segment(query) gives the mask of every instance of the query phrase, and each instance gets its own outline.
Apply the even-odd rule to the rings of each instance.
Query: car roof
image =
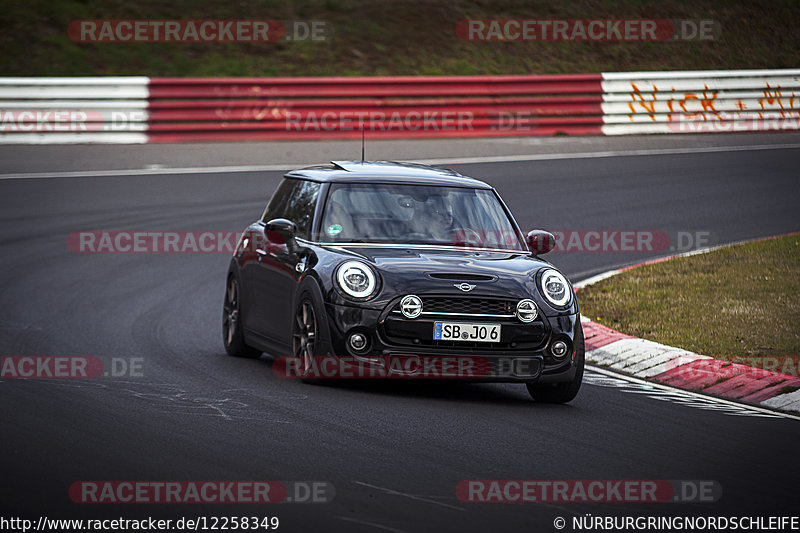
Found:
[[[386,183],[424,185],[447,186],[483,189],[493,189],[490,185],[470,177],[464,176],[453,170],[437,168],[432,166],[412,163],[385,161],[333,161],[328,165],[318,165],[290,171],[285,176],[289,178],[300,178],[318,182],[341,183]]]

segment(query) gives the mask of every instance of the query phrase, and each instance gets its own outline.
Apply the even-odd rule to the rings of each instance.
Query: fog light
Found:
[[[356,351],[361,351],[365,349],[367,345],[367,340],[366,336],[360,333],[355,333],[349,336],[349,344],[352,349]]]
[[[567,344],[563,341],[559,340],[552,344],[551,348],[551,352],[555,358],[562,358],[567,354],[568,348]]]

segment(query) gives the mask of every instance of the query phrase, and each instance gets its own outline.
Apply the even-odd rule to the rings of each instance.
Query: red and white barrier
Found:
[[[362,123],[372,138],[474,137],[552,135],[595,135],[800,130],[800,70],[753,70],[743,71],[647,72],[561,75],[254,78],[153,78],[143,77],[47,78],[0,78],[0,143],[122,143],[359,138]]]

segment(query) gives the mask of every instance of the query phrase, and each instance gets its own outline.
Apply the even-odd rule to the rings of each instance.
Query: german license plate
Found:
[[[434,340],[444,340],[474,342],[499,342],[501,337],[501,328],[500,324],[482,323],[444,322],[434,322]]]

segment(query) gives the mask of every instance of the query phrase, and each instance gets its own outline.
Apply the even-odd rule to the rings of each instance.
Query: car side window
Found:
[[[285,218],[295,223],[297,227],[297,236],[304,239],[309,239],[315,209],[320,187],[319,183],[298,179],[284,179],[273,195],[264,212],[261,222],[265,222],[277,218]]]

